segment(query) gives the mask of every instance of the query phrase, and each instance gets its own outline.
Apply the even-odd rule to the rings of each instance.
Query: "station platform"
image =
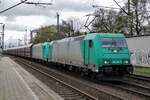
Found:
[[[2,57],[0,61],[0,100],[64,100],[58,94],[53,91],[43,83],[36,78],[31,74],[24,69],[23,68],[8,57]]]

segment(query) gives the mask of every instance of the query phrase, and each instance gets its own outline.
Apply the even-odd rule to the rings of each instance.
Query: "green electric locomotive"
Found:
[[[76,37],[71,37],[59,40],[44,43],[42,48],[43,54],[43,60],[50,62],[58,63],[61,64],[65,65],[71,70],[76,70],[80,71],[84,73],[88,73],[89,74],[94,73],[94,75],[104,76],[115,75],[122,75],[129,74],[133,72],[133,68],[131,63],[130,60],[130,52],[127,45],[126,40],[124,35],[119,33],[90,33],[85,35]],[[34,54],[33,57],[34,59]]]

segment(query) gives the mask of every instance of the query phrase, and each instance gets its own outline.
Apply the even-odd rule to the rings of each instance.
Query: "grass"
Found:
[[[150,76],[150,67],[137,66],[134,66],[134,72],[136,73],[149,74]]]

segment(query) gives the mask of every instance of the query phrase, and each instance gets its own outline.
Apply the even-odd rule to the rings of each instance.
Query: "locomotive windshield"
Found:
[[[102,43],[102,47],[127,47],[127,44],[125,38],[101,38]]]

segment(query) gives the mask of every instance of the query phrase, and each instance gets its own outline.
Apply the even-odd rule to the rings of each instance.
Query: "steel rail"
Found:
[[[19,62],[21,62],[23,64],[39,72],[42,74],[53,79],[56,81],[68,87],[68,88],[70,88],[81,94],[82,96],[84,96],[89,99],[88,100],[97,100],[98,99],[88,94],[88,93],[86,93],[78,89],[76,87],[74,87],[66,83],[66,82],[62,81],[48,74],[48,73],[46,73],[40,70],[38,68],[33,67],[31,65],[25,63],[25,62],[21,62],[20,60]],[[18,61],[18,60],[17,60]]]
[[[149,94],[145,94],[145,93],[141,91],[137,91],[133,89],[126,87],[125,87],[122,85],[116,85],[115,83],[115,85],[111,83],[103,82],[105,83],[101,83],[103,84],[107,86],[108,86],[120,89],[131,93],[137,95],[142,96],[146,98],[149,98],[150,100],[150,95]],[[130,86],[131,86],[131,85],[130,84]]]
[[[150,77],[148,76],[141,75],[137,74],[130,74],[132,75],[128,75],[125,77],[130,78],[136,79],[140,80],[150,82]]]

